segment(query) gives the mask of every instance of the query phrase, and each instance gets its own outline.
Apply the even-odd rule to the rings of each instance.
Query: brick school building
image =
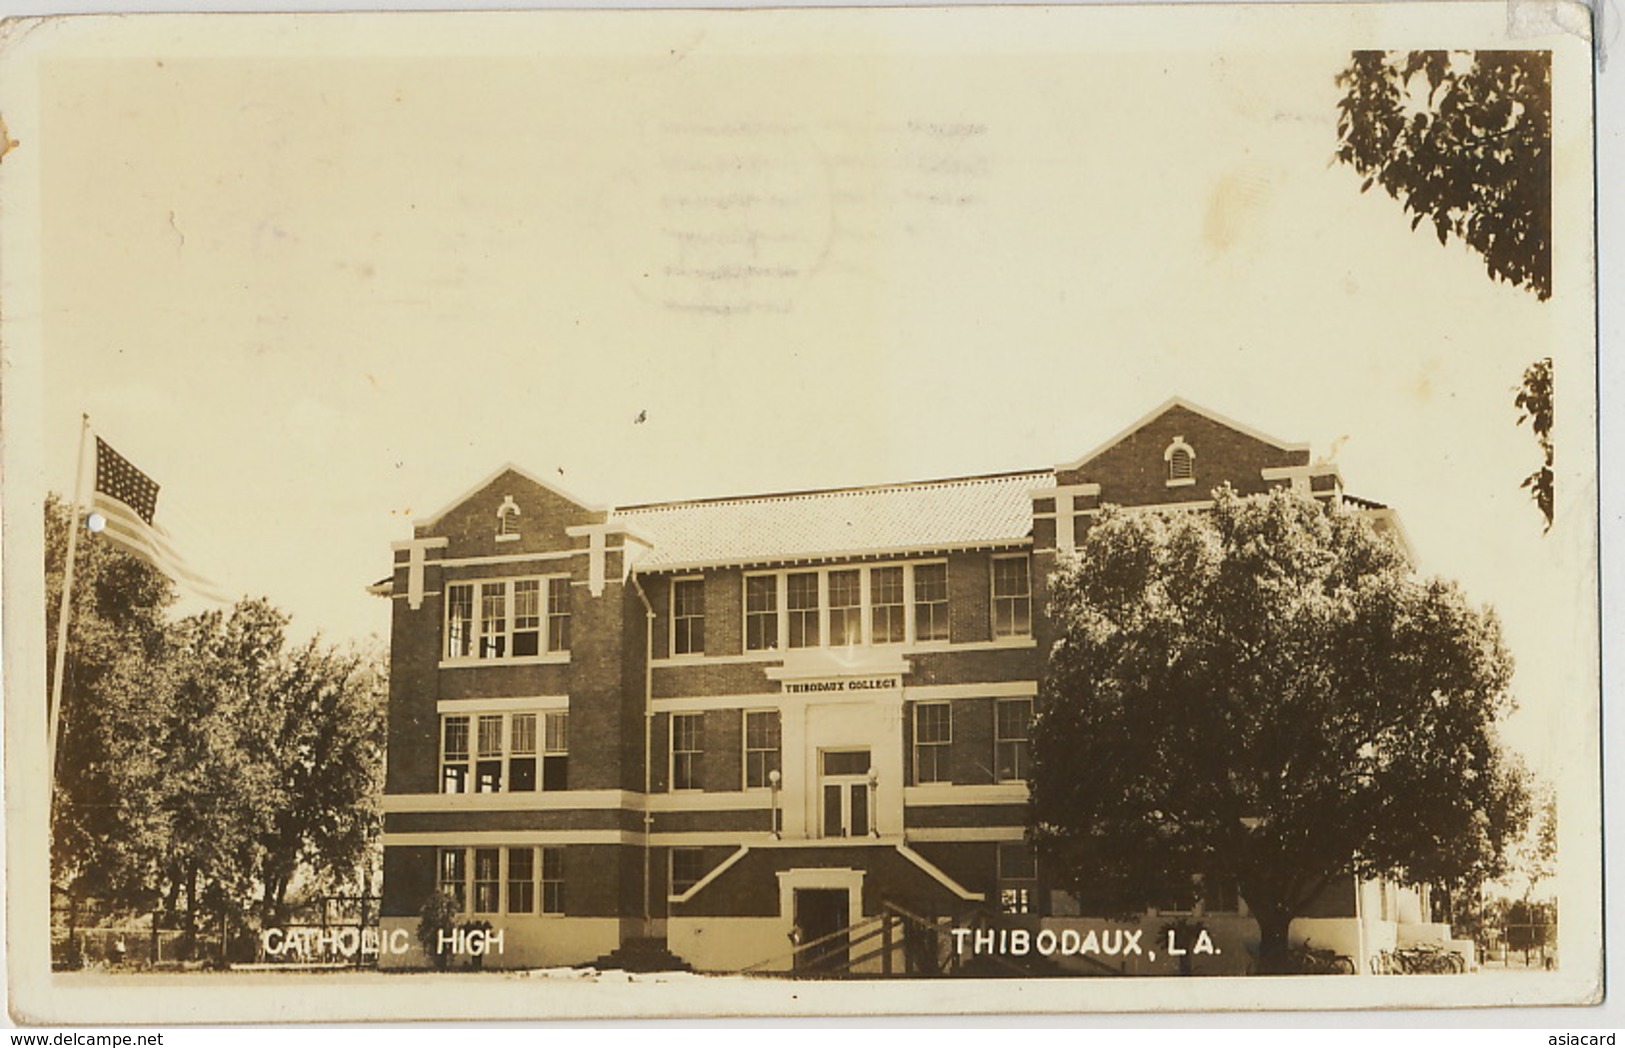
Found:
[[[1312,463],[1307,445],[1285,443],[1175,398],[1078,459],[1053,467],[933,481],[608,508],[588,505],[516,466],[504,467],[415,527],[412,539],[395,544],[392,576],[374,588],[393,602],[382,931],[416,930],[423,905],[437,891],[454,898],[461,924],[490,927],[487,967],[537,967],[654,956],[708,970],[791,970],[818,954],[822,964],[876,971],[910,970],[902,945],[859,943],[858,929],[884,913],[904,912],[924,924],[1105,929],[1047,883],[1024,840],[1030,723],[1051,631],[1045,619],[1046,579],[1103,503],[1148,508],[1201,506],[1221,482],[1247,494],[1283,486],[1326,500],[1348,500],[1398,534],[1388,509],[1344,494],[1336,466]],[[1324,917],[1310,921],[1316,945],[1391,946],[1407,923],[1439,939],[1418,893],[1353,883],[1327,895]],[[1245,965],[1246,903],[1219,887],[1197,909],[1209,928],[1229,930],[1231,966]],[[1141,957],[1106,958],[1119,971],[1166,971]],[[383,963],[426,964],[416,948]],[[1172,915],[1150,912],[1144,926],[1155,929]]]

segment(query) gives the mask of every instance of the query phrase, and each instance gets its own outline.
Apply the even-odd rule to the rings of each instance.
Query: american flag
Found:
[[[230,599],[211,582],[190,568],[171,542],[169,534],[154,521],[159,485],[97,435],[96,442],[96,464],[93,509],[103,517],[102,537],[146,560],[180,584],[209,599],[228,603]]]

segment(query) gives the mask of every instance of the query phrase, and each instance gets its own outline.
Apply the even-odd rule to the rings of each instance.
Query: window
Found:
[[[542,790],[561,790],[567,788],[568,714],[562,711],[545,713],[481,714],[477,716],[451,715],[442,717],[441,793],[529,792],[538,789],[538,758],[541,762],[540,783]],[[538,754],[538,726],[542,729],[542,748]],[[474,733],[474,752],[470,754],[471,728]]]
[[[672,596],[673,612],[673,652],[678,655],[691,654],[704,654],[704,618],[705,614],[704,579],[677,579],[673,584]]]
[[[512,641],[512,651],[515,656],[533,656],[540,653],[541,633],[541,579],[536,579],[516,580],[513,585],[514,607],[514,623]]]
[[[1007,914],[1028,914],[1033,912],[1034,893],[1037,876],[1036,855],[1026,843],[999,844],[998,853],[998,874],[1000,889],[1000,911]]]
[[[535,851],[528,847],[508,848],[507,887],[507,901],[506,912],[513,914],[531,914],[535,912]]]
[[[681,895],[694,886],[704,875],[704,851],[699,848],[673,848],[670,852],[670,894],[674,896]]]
[[[914,754],[915,781],[918,784],[951,782],[950,755],[951,733],[951,708],[948,702],[934,703],[917,703],[914,708]]]
[[[871,628],[872,642],[876,644],[901,643],[906,639],[905,599],[902,566],[871,568],[870,579]]]
[[[830,624],[829,629],[831,646],[846,646],[862,644],[862,607],[861,574],[858,569],[832,571],[828,573],[829,614]]]
[[[1030,728],[1032,716],[1032,699],[1005,699],[998,701],[997,708],[995,768],[997,781],[1027,780],[1030,766]]]
[[[474,625],[473,606],[473,586],[465,584],[450,585],[447,590],[447,645],[446,654],[448,658],[467,658],[473,655],[472,638]]]
[[[547,791],[567,790],[568,770],[568,713],[548,713],[544,719],[544,738],[542,788]]]
[[[947,564],[941,561],[881,564],[873,567],[844,567],[747,575],[744,579],[744,648],[751,652],[809,648],[944,642],[950,640],[950,600]],[[1021,631],[1030,630],[1030,598],[1022,600]],[[1029,589],[1023,578],[1019,594],[1026,598]]]
[[[508,776],[509,790],[515,792],[532,791],[536,789],[536,713],[512,714],[508,766]]]
[[[559,847],[544,847],[540,849],[541,859],[541,893],[542,913],[547,914],[564,914],[564,849]]]
[[[819,615],[819,576],[817,572],[792,573],[786,577],[786,598],[789,631],[788,642],[790,648],[817,647],[820,642]]]
[[[561,576],[549,579],[548,600],[548,650],[555,652],[566,652],[570,650],[570,578]]]
[[[518,521],[521,511],[511,496],[505,496],[503,502],[497,510],[498,526],[496,538],[498,542],[513,541],[519,539],[519,525]]]
[[[567,576],[450,583],[446,590],[445,657],[450,660],[524,658],[569,651],[569,580]],[[543,602],[544,582],[546,597],[546,649],[543,648]]]
[[[1031,603],[1029,557],[1021,555],[993,559],[993,601],[995,637],[1024,636],[1031,632]]]
[[[466,793],[469,787],[469,734],[470,724],[468,716],[449,716],[442,719],[442,768],[441,789],[442,793]]]
[[[759,710],[745,712],[745,731],[744,772],[746,789],[770,787],[770,774],[780,771],[781,735],[780,713],[776,710]]]
[[[507,650],[506,616],[508,585],[500,582],[480,584],[480,614],[478,634],[478,652],[481,659],[499,659],[506,656]]]
[[[919,642],[940,641],[949,639],[947,565],[943,563],[915,564],[913,571],[913,580],[915,612],[915,640]]]
[[[1164,451],[1164,458],[1167,465],[1167,485],[1171,487],[1194,484],[1194,449],[1177,435]]]
[[[457,913],[465,912],[467,899],[466,888],[466,851],[460,848],[442,848],[439,853],[439,861],[437,873],[437,888],[439,892],[452,898],[455,902]]]
[[[500,714],[479,716],[477,720],[478,734],[477,759],[475,765],[475,792],[480,793],[500,792],[502,783],[503,730],[505,717]]]
[[[474,850],[474,898],[473,913],[484,914],[500,912],[501,866],[501,848],[480,848]]]
[[[778,625],[778,577],[773,575],[746,576],[745,583],[745,598],[746,616],[745,620],[746,648],[751,651],[774,650],[779,646]]]
[[[672,768],[671,789],[676,790],[701,789],[700,773],[703,750],[703,714],[674,714],[671,718],[672,742]]]
[[[563,872],[562,849],[523,846],[503,848],[441,848],[438,855],[437,888],[454,899],[458,913],[493,914],[504,912],[511,914],[534,914],[539,897],[543,913],[562,913]],[[468,873],[473,869],[471,897]],[[538,853],[541,859],[540,871],[537,864]]]

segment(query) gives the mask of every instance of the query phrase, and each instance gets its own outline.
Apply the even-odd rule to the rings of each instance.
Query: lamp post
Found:
[[[867,783],[870,818],[870,836],[879,838],[878,821],[877,795],[878,785],[878,772],[872,765],[867,771]]]
[[[779,793],[781,785],[781,773],[775,768],[769,772],[768,779],[770,790],[771,820],[772,834],[775,839],[779,838],[781,825],[779,799]]]

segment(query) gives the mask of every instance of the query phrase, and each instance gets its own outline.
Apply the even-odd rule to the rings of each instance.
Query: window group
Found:
[[[441,793],[482,793],[552,791],[568,788],[568,714],[562,711],[448,715],[441,717]]]
[[[446,586],[445,658],[450,661],[518,659],[566,653],[570,648],[570,577],[556,576],[453,582]]]
[[[949,564],[945,561],[909,561],[904,563],[751,573],[744,575],[744,648],[750,652],[867,645],[946,643],[950,638]],[[1021,637],[1032,633],[1032,606],[1029,556],[1016,553],[992,558],[992,631],[994,638]],[[699,576],[674,579],[671,591],[671,654],[676,656],[705,654],[706,580]]]
[[[781,716],[778,710],[743,710],[742,785],[744,789],[770,788],[781,769]],[[704,765],[706,746],[704,713],[682,713],[671,716],[671,752],[670,775],[671,790],[702,790],[707,786]]]
[[[441,848],[438,855],[437,890],[454,901],[458,913],[527,915],[563,913],[564,849],[559,847],[510,846],[506,847]]]
[[[917,785],[947,784],[953,782],[954,726],[954,704],[946,701],[912,703],[912,784]],[[1030,738],[1033,704],[1030,698],[996,699],[992,761],[995,782],[1021,782],[1029,777],[1031,764]],[[975,761],[980,765],[988,759],[983,754]]]
[[[912,743],[910,784],[915,785],[949,784],[954,782],[955,749],[975,745],[966,740],[955,741],[953,701],[911,702]],[[970,761],[980,768],[992,767],[995,783],[1025,782],[1031,774],[1031,727],[1034,701],[1030,698],[994,699],[992,750],[974,755]],[[782,768],[781,713],[776,709],[736,711],[742,718],[742,780],[725,788],[761,789],[771,787]],[[669,783],[672,791],[689,791],[721,788],[706,776],[707,741],[706,712],[672,713],[670,720]]]

